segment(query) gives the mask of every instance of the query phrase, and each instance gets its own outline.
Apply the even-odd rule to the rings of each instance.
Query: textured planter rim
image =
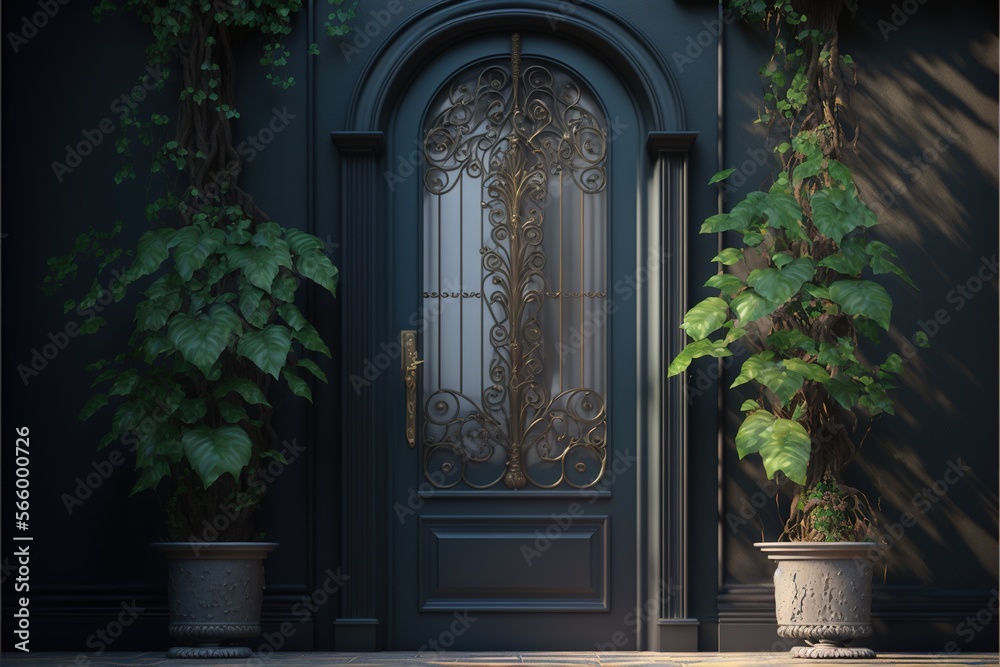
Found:
[[[280,546],[275,542],[153,542],[151,547],[161,552],[168,559],[256,559],[265,560],[268,553]]]
[[[761,550],[771,560],[851,560],[855,559],[876,560],[880,554],[881,549],[879,544],[874,542],[755,542],[754,546]]]

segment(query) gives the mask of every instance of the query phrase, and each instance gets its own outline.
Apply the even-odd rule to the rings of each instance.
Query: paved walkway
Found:
[[[241,667],[262,666],[287,667],[318,667],[322,666],[379,667],[399,666],[422,667],[502,667],[525,665],[557,667],[644,667],[653,665],[676,667],[817,667],[821,665],[899,667],[926,667],[930,665],[963,667],[1000,666],[997,653],[958,654],[951,656],[939,654],[882,654],[877,659],[837,661],[793,659],[786,653],[655,653],[651,652],[607,653],[574,652],[570,653],[458,653],[417,654],[405,652],[361,653],[280,653],[243,660],[167,660],[162,653],[109,653],[99,657],[89,654],[62,653],[0,654],[0,662],[10,666],[81,667]]]

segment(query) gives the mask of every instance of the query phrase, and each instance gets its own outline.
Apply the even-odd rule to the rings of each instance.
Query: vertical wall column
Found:
[[[667,364],[684,346],[683,331],[679,328],[686,308],[687,282],[687,231],[689,224],[687,206],[687,170],[690,150],[697,136],[696,132],[655,132],[648,135],[647,147],[655,165],[654,173],[658,176],[655,216],[659,217],[650,230],[649,245],[663,249],[665,261],[661,267],[659,285],[651,286],[651,294],[659,302],[651,305],[654,315],[648,325],[652,345],[659,345],[656,368],[659,400],[655,404],[659,408],[658,423],[660,459],[648,471],[650,488],[658,488],[658,516],[650,515],[657,524],[648,526],[653,539],[650,545],[650,571],[658,573],[650,583],[649,593],[660,600],[660,620],[650,643],[654,650],[697,651],[698,620],[688,617],[689,580],[687,554],[688,544],[686,387],[681,378],[666,379]]]
[[[381,576],[379,568],[384,558],[385,534],[378,519],[385,480],[379,467],[382,456],[377,445],[382,440],[375,431],[381,422],[375,415],[375,397],[372,391],[355,392],[346,378],[363,376],[364,360],[376,357],[379,333],[384,331],[384,303],[375,297],[377,286],[357,282],[369,276],[378,275],[378,267],[386,265],[386,244],[378,239],[380,213],[377,170],[378,160],[384,148],[384,138],[382,132],[333,132],[332,139],[341,156],[341,219],[342,241],[338,297],[342,307],[341,356],[343,360],[341,445],[342,455],[340,475],[342,506],[341,525],[342,571],[348,578],[343,588],[341,613],[334,623],[334,647],[336,651],[375,651],[378,647],[380,628]]]

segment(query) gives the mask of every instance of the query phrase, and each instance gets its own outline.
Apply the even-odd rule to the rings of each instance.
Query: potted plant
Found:
[[[878,342],[880,330],[889,330],[892,300],[879,280],[889,274],[910,282],[891,247],[870,235],[879,220],[860,197],[851,171],[839,158],[848,142],[843,118],[854,70],[850,57],[839,52],[837,22],[846,1],[803,0],[764,2],[732,0],[731,7],[753,21],[763,22],[774,38],[775,57],[761,70],[766,86],[760,120],[773,134],[782,169],[767,190],[751,192],[728,211],[708,218],[699,231],[739,240],[712,259],[730,269],[711,276],[704,285],[721,292],[690,307],[681,326],[691,339],[668,367],[670,376],[682,373],[696,357],[730,357],[735,350],[749,352],[731,386],[753,385],[759,393],[742,404],[743,419],[734,440],[740,458],[759,454],[768,478],[781,474],[797,488],[780,542],[757,544],[770,558],[779,561],[775,575],[778,633],[785,638],[805,639],[811,645],[793,650],[801,657],[870,657],[871,650],[845,647],[846,641],[871,635],[870,608],[875,514],[862,493],[844,483],[843,471],[859,450],[845,420],[856,410],[873,416],[894,411],[889,393],[904,363],[894,352],[874,365],[861,354],[862,338]],[[734,170],[717,173],[710,183],[723,182]]]
[[[262,561],[275,544],[258,542],[254,521],[268,484],[262,471],[269,459],[283,459],[272,423],[276,400],[286,391],[311,401],[310,378],[327,379],[309,353],[331,355],[316,329],[296,306],[307,280],[334,294],[338,275],[319,237],[272,220],[239,185],[244,153],[237,148],[234,42],[240,33],[257,32],[268,38],[262,61],[273,84],[287,89],[293,81],[279,72],[289,54],[280,44],[302,2],[274,0],[250,3],[126,1],[121,9],[133,11],[151,30],[152,40],[146,50],[150,66],[162,74],[156,85],[163,90],[170,73],[177,75],[178,101],[171,139],[153,141],[171,121],[164,113],[140,117],[136,105],[125,107],[116,146],[125,164],[114,180],[120,183],[137,177],[132,148],[151,144],[150,188],[157,192],[144,211],[148,227],[131,250],[114,246],[111,240],[123,227],[119,222],[110,232],[87,231],[70,254],[50,261],[49,292],[75,277],[79,262],[89,258],[100,263],[91,290],[77,302],[67,301],[66,310],[91,308],[104,293],[102,274],[115,273],[110,289],[115,300],[142,288],[135,310],[135,328],[124,350],[93,365],[101,391],[88,399],[79,416],[86,420],[110,403],[115,403],[111,426],[100,447],[129,434],[135,439],[137,480],[131,493],[157,492],[166,522],[167,542],[157,544],[170,561],[171,636],[187,645],[170,649],[168,657],[248,657],[251,649],[233,645],[258,634],[263,585]],[[92,333],[105,323],[95,316],[83,330]],[[102,0],[94,15],[114,6]],[[123,272],[113,265],[130,257]]]

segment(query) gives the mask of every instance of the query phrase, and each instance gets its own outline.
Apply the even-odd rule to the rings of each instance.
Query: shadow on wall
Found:
[[[861,120],[857,156],[847,158],[858,176],[862,194],[882,220],[877,233],[899,249],[920,291],[899,285],[893,294],[896,308],[887,346],[899,351],[908,365],[898,396],[897,417],[878,420],[854,471],[859,483],[877,489],[888,551],[889,582],[975,588],[984,586],[983,573],[997,580],[997,357],[995,331],[997,314],[998,50],[996,6],[979,18],[957,9],[913,3],[918,9],[907,14],[899,4],[877,3],[864,7],[844,51],[863,53],[858,84],[852,93],[852,108]],[[951,552],[963,565],[944,575],[937,566],[942,554]],[[911,343],[919,330],[928,334],[932,347],[924,351]]]
[[[854,466],[847,473],[848,482],[866,492],[884,523],[888,584],[976,590],[995,586],[998,575],[997,406],[998,144],[998,70],[997,7],[976,16],[956,6],[881,1],[862,3],[858,14],[842,21],[841,48],[854,57],[859,69],[858,84],[851,92],[850,107],[861,128],[856,152],[844,154],[844,162],[855,171],[862,195],[883,222],[874,232],[900,251],[902,261],[919,289],[891,280],[885,282],[894,300],[893,326],[877,355],[896,350],[906,361],[907,370],[896,393],[897,415],[877,418]],[[723,517],[729,579],[740,583],[767,582],[771,571],[750,543],[760,538],[775,539],[780,531],[772,488],[769,496],[758,461],[737,462],[733,443],[742,395],[730,391],[726,421],[728,523]],[[757,99],[751,92],[739,94],[728,115],[737,123],[755,114]],[[911,342],[918,331],[926,332],[933,347],[921,350]],[[866,423],[863,419],[854,440],[861,440]],[[738,362],[727,371],[729,382],[738,370]]]

